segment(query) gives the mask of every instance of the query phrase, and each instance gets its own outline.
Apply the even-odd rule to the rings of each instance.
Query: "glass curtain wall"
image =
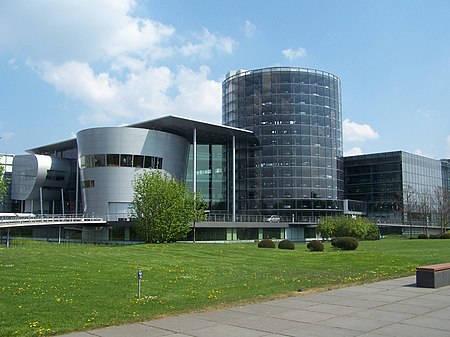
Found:
[[[227,200],[227,148],[225,145],[203,144],[197,144],[197,192],[201,194],[207,204],[207,209],[212,213],[227,213],[228,209]],[[186,176],[186,182],[187,186],[193,186],[193,146],[191,143],[190,150],[189,161]]]
[[[237,144],[236,152],[237,160],[237,212],[263,215],[276,214],[295,221],[301,217],[330,215],[343,210],[342,116],[341,105],[340,80],[332,74],[312,69],[280,67],[230,73],[223,83],[222,120],[224,125],[241,128],[253,131],[260,144],[246,143]]]

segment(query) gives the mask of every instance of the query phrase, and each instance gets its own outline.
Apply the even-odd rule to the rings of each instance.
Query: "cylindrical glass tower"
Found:
[[[332,215],[337,212],[342,212],[343,206],[342,116],[341,107],[340,80],[335,75],[322,71],[302,68],[282,67],[275,67],[248,71],[229,72],[223,83],[222,120],[224,125],[241,128],[253,131],[259,143],[238,144],[236,149],[237,157],[237,213],[269,215],[275,214],[299,221],[301,217]]]

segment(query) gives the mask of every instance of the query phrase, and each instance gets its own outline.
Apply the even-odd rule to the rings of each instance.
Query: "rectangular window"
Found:
[[[151,156],[145,156],[144,167],[147,168],[155,168],[155,157]]]
[[[119,155],[117,154],[108,154],[107,157],[107,166],[119,166]]]
[[[95,186],[94,180],[87,180],[82,182],[82,187],[85,188],[91,188]]]
[[[106,159],[104,154],[96,154],[98,155],[94,155],[94,167],[105,167],[106,165]]]
[[[144,166],[144,156],[138,155],[136,155],[134,156],[133,167],[139,168],[143,168]]]
[[[93,155],[86,155],[85,158],[85,167],[88,168],[92,168],[93,166]]]
[[[162,167],[163,158],[157,158],[157,164],[156,168],[158,169],[162,169],[163,165]]]
[[[134,156],[127,154],[124,154],[120,155],[120,166],[125,167],[132,167],[132,157]]]

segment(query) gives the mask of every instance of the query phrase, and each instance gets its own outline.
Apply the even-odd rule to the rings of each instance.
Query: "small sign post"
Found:
[[[138,269],[137,278],[138,276],[138,297],[140,300],[141,296],[141,285],[142,273],[141,269]]]

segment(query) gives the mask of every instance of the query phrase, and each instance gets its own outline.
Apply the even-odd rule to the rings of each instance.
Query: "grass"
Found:
[[[296,250],[258,249],[255,244],[182,244],[121,246],[108,246],[35,243],[0,248],[0,336],[34,336],[59,334],[177,314],[220,307],[232,304],[264,300],[287,294],[297,294],[297,290],[324,289],[359,283],[364,283],[410,275],[414,274],[416,266],[434,263],[448,262],[450,258],[450,240],[421,240],[386,239],[379,241],[361,242],[356,251],[338,251],[326,243],[324,252],[306,252],[306,244],[296,244]],[[137,271],[140,266],[143,272],[141,300],[137,298]]]

